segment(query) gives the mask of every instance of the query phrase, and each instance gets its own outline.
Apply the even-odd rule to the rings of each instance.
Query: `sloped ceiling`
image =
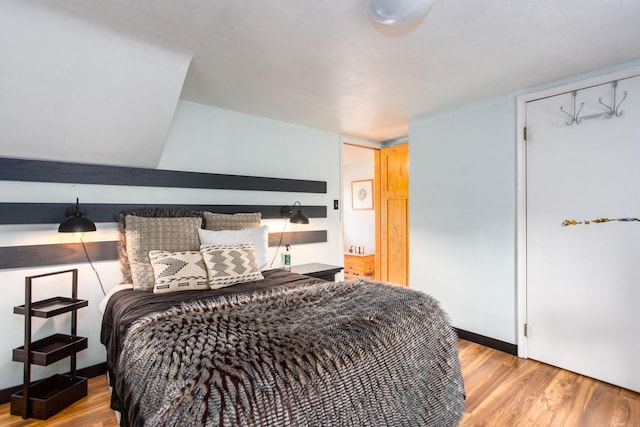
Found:
[[[11,59],[0,62],[0,88],[11,97],[0,100],[0,107],[16,109],[0,118],[3,134],[8,126],[10,138],[0,141],[3,150],[18,141],[27,156],[29,143],[51,143],[53,149],[92,138],[94,143],[105,144],[105,152],[93,153],[102,162],[108,162],[107,143],[126,151],[135,165],[150,164],[158,155],[179,91],[182,99],[281,121],[379,141],[407,136],[409,118],[470,102],[640,59],[640,0],[437,0],[420,20],[400,27],[383,27],[367,17],[367,0],[306,1],[294,0],[57,0],[3,0],[0,4],[0,54]]]
[[[190,61],[191,55],[165,49],[123,36],[31,2],[3,0],[0,15],[0,109],[0,152],[2,156],[145,167],[157,167]]]

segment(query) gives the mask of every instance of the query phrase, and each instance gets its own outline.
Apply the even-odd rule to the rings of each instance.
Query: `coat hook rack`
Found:
[[[565,121],[566,125],[571,125],[574,123],[579,124],[583,119],[578,116],[582,110],[584,106],[584,102],[581,102],[579,110],[576,113],[576,103],[577,91],[572,91],[573,103],[573,112],[568,114],[561,105],[560,110],[569,116],[569,121]]]
[[[606,112],[580,116],[581,113],[584,106],[584,102],[581,102],[578,110],[576,112],[576,105],[577,91],[572,91],[573,103],[573,113],[568,112],[562,107],[559,109],[569,117],[569,121],[565,121],[565,125],[579,124],[585,120],[589,119],[600,118],[608,119],[614,117],[620,117],[623,112],[620,107],[627,97],[627,91],[624,91],[622,99],[617,103],[617,91],[618,81],[611,82],[613,90],[612,91],[612,105],[610,106],[606,104],[602,101],[602,96],[598,100],[599,104],[603,105],[608,111]]]
[[[605,118],[611,118],[615,115],[616,117],[620,117],[624,111],[618,109],[622,103],[623,103],[627,96],[627,91],[623,91],[623,97],[617,105],[616,103],[617,87],[618,81],[612,82],[613,92],[613,100],[612,107],[602,102],[602,97],[599,98],[599,103],[607,108],[609,111],[602,116]]]

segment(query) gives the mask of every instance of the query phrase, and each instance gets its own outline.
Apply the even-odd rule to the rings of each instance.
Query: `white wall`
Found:
[[[156,168],[192,55],[187,52],[178,52],[137,40],[83,21],[49,7],[49,2],[30,2],[18,0],[4,0],[0,17],[0,58],[0,90],[2,101],[0,152],[5,156],[27,158],[147,167]],[[47,144],[47,152],[42,151],[42,142]]]
[[[374,149],[345,144],[343,147],[343,168],[342,172],[343,198],[343,224],[344,250],[346,253],[351,245],[355,246],[359,245],[364,246],[365,253],[375,253],[375,210],[356,210],[352,209],[352,197],[351,182],[355,180],[374,179]]]
[[[517,155],[516,97],[525,94],[640,65],[638,60],[582,75],[572,77],[444,111],[410,119],[410,161],[411,279],[412,287],[428,292],[441,301],[444,308],[450,315],[453,326],[510,343],[517,343],[516,243],[517,197]]]
[[[410,209],[411,279],[412,287],[429,293],[441,302],[455,327],[515,344],[515,310],[516,156],[515,137],[516,111],[515,96],[509,95],[411,120],[410,125]]]
[[[327,194],[320,194],[106,186],[73,184],[1,182],[0,202],[68,202],[71,206],[78,196],[81,203],[116,203],[261,204],[290,205],[297,200],[309,205],[327,205],[328,219],[311,219],[306,229],[328,229],[328,242],[293,246],[293,263],[320,262],[342,265],[341,225],[339,212],[332,209],[334,199],[341,199],[340,164],[341,141],[339,135],[187,102],[180,102],[161,157],[160,168],[171,169],[327,181]],[[13,307],[24,303],[24,276],[79,267],[79,297],[89,300],[89,307],[79,310],[79,335],[89,337],[89,348],[78,354],[78,368],[89,366],[105,361],[104,347],[99,343],[101,315],[97,308],[102,296],[96,277],[87,263],[26,269],[1,270],[0,327],[3,331],[0,343],[0,390],[22,383],[22,364],[11,360],[12,349],[23,344],[23,317],[13,314]],[[3,246],[12,246],[72,242],[75,237],[57,232],[57,224],[0,226],[0,241]],[[40,338],[62,329],[67,330],[68,320],[65,315],[47,320],[36,319],[34,323],[34,338]],[[120,281],[119,262],[94,262],[107,290]],[[38,286],[38,298],[67,293],[69,288],[64,280],[53,279]],[[116,224],[97,224],[99,232],[86,234],[84,241],[117,240]],[[68,369],[68,358],[49,367],[34,367],[33,379]],[[266,220],[272,231],[281,231],[285,220]],[[270,255],[274,255],[276,249],[270,249]]]

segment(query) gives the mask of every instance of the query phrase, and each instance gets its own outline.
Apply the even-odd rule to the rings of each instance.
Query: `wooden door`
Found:
[[[409,286],[409,181],[408,144],[403,144],[380,150],[380,201],[379,206],[380,216],[379,239],[380,237],[379,262],[380,280],[405,286]]]

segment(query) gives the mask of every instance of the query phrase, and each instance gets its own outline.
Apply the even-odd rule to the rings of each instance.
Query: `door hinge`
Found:
[[[526,322],[524,325],[524,336],[527,337],[528,337],[528,325]]]
[[[523,137],[524,141],[527,141],[527,129],[526,125],[523,129]]]

